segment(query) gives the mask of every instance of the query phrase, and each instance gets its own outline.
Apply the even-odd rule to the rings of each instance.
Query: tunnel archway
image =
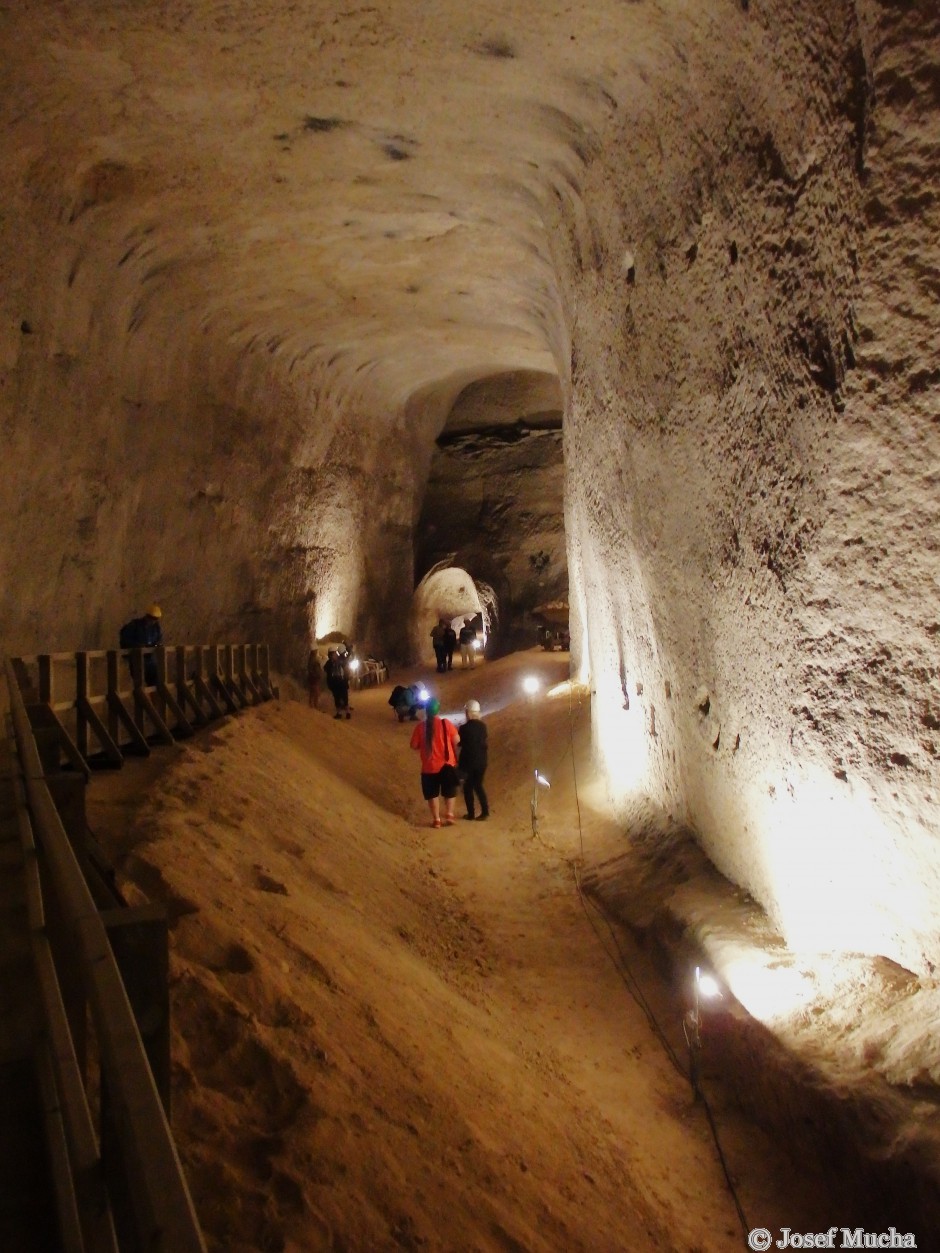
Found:
[[[498,606],[495,593],[487,583],[475,580],[471,574],[461,566],[442,562],[431,569],[420,582],[414,593],[409,626],[409,638],[413,660],[421,663],[434,659],[430,636],[431,629],[441,619],[454,625],[455,631],[467,617],[474,621],[480,631],[481,645],[485,643],[498,616]]]
[[[416,578],[448,564],[472,572],[479,588],[484,582],[492,588],[499,607],[489,651],[494,656],[534,642],[534,624],[528,616],[537,603],[568,596],[568,579],[563,496],[562,395],[557,375],[521,369],[484,375],[463,387],[450,408],[433,453],[415,543]]]

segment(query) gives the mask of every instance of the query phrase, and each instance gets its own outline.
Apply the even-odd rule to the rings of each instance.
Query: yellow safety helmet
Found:
[[[158,604],[155,603],[150,605],[146,612],[148,616],[158,619],[162,617],[162,610]]]

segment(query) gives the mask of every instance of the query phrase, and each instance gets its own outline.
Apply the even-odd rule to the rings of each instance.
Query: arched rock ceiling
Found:
[[[562,423],[563,396],[558,375],[523,371],[515,371],[489,377],[470,384],[458,396],[448,415],[444,435],[447,441],[460,438],[467,433],[522,424],[529,428],[542,429],[560,428]]]
[[[122,3],[4,6],[3,42],[16,53],[4,70],[5,149],[40,214],[51,208],[70,236],[73,286],[82,284],[81,268],[107,266],[127,326],[161,328],[167,338],[205,333],[236,351],[261,342],[292,365],[341,358],[345,373],[366,372],[385,397],[398,401],[432,383],[458,389],[464,381],[508,369],[554,370],[565,346],[546,228],[595,143],[595,125],[646,76],[653,52],[667,45],[671,5],[604,3],[558,8],[535,3],[465,5],[392,0],[379,6],[326,3]]]

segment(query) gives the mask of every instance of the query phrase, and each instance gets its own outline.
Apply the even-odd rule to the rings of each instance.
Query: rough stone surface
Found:
[[[595,743],[624,814],[640,803],[693,828],[717,866],[764,902],[793,944],[879,953],[921,974],[934,968],[940,917],[940,812],[935,791],[940,709],[935,511],[938,440],[937,283],[940,17],[934,0],[614,3],[342,6],[312,2],[0,4],[4,203],[0,224],[0,430],[7,459],[0,504],[3,646],[12,652],[113,644],[119,623],[157,596],[173,639],[267,638],[294,669],[312,637],[347,629],[374,650],[405,654],[428,476],[454,454],[436,438],[516,421],[499,386],[454,411],[467,389],[510,375],[557,378],[564,416],[564,513],[577,662],[594,686]],[[500,479],[510,520],[529,509],[520,466]]]

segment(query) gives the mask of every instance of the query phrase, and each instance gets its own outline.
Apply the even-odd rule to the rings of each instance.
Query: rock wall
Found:
[[[512,646],[532,646],[535,641],[535,618],[525,616],[540,603],[568,596],[563,499],[564,472],[561,430],[508,430],[500,433],[462,438],[442,447],[433,461],[416,542],[418,573],[425,571],[439,561],[450,560],[493,588],[496,598],[493,648],[498,652]]]
[[[463,389],[449,411],[430,465],[415,541],[415,573],[421,578],[438,563],[453,563],[493,590],[495,598],[488,651],[491,656],[517,646],[530,647],[535,641],[536,622],[530,611],[542,602],[566,598],[568,590],[563,498],[564,470],[560,382],[556,375],[519,371],[482,379]]]
[[[263,350],[233,351],[229,360],[212,359],[192,326],[175,326],[174,337],[143,334],[135,348],[148,367],[143,373],[104,346],[98,355],[68,351],[62,324],[44,299],[55,282],[43,276],[31,295],[29,330],[10,340],[1,399],[8,469],[2,500],[4,645],[10,652],[115,646],[119,624],[154,598],[161,603],[170,641],[265,639],[272,643],[278,666],[299,668],[311,638],[335,627],[364,637],[387,616],[389,604],[411,580],[411,536],[414,501],[410,445],[390,423],[383,429],[360,419],[367,402],[320,394],[307,374],[303,387],[292,386]],[[123,328],[106,324],[100,335],[123,347]],[[377,493],[383,509],[369,508]],[[399,440],[409,447],[394,457]]]
[[[595,738],[615,799],[626,811],[641,796],[695,830],[715,864],[767,905],[795,945],[885,953],[917,971],[934,968],[940,894],[940,813],[935,790],[938,720],[937,558],[932,519],[940,438],[936,392],[937,155],[940,18],[934,5],[779,3],[714,13],[713,41],[675,39],[646,70],[585,180],[583,208],[603,246],[586,265],[571,231],[572,306],[576,311],[566,443],[568,544],[580,663],[595,687]]]

